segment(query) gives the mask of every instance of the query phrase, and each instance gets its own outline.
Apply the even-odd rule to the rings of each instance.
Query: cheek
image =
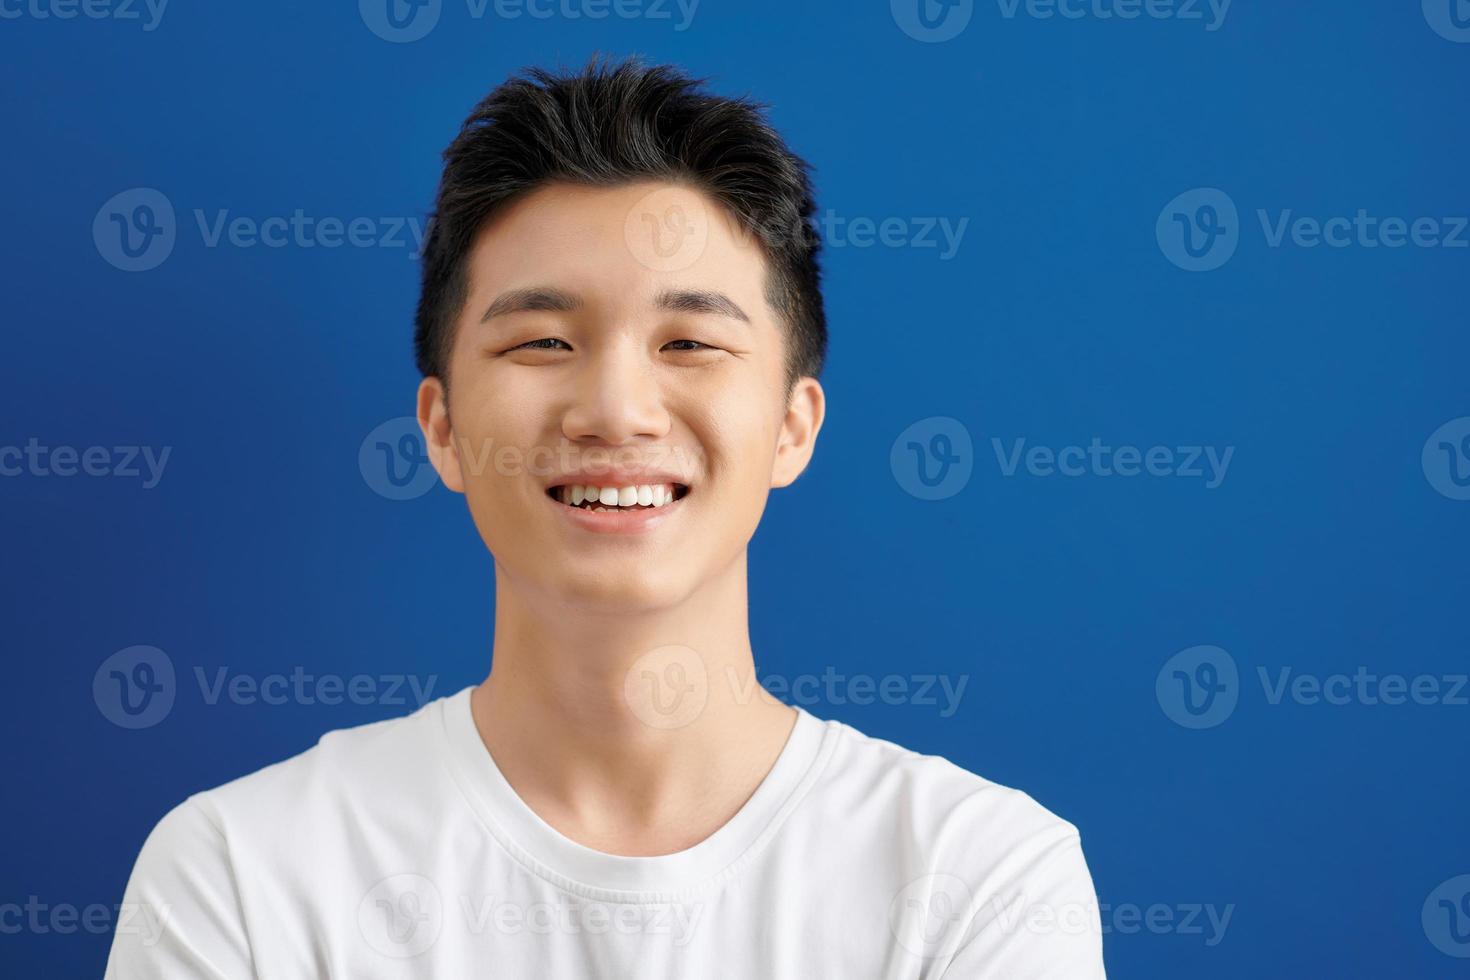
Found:
[[[486,511],[485,502],[501,497],[512,490],[518,481],[516,475],[524,472],[525,452],[518,447],[516,419],[495,401],[471,398],[472,392],[465,392],[462,399],[457,392],[452,394],[451,413],[454,442],[467,499],[474,511]]]
[[[451,411],[456,433],[471,440],[474,449],[482,454],[504,447],[513,447],[526,453],[535,445],[544,427],[546,407],[538,401],[539,390],[534,387],[523,385],[517,386],[513,378],[508,378],[495,372],[481,371],[451,391]]]
[[[767,490],[775,451],[778,423],[770,398],[762,391],[747,387],[711,393],[691,406],[685,417],[690,420],[696,444],[705,455],[705,469],[716,490],[728,489],[744,496],[751,494],[751,488]]]

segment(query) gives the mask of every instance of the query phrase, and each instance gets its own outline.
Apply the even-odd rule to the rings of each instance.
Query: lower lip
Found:
[[[579,507],[569,506],[547,496],[548,503],[562,512],[573,525],[587,531],[609,534],[636,534],[653,530],[665,522],[683,504],[683,496],[660,507],[650,507],[624,511],[607,511],[599,512]]]

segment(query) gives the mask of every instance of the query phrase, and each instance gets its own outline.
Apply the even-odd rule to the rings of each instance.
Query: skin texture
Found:
[[[432,461],[447,488],[465,495],[472,518],[495,562],[496,608],[492,669],[472,697],[473,714],[487,749],[518,795],[553,828],[581,844],[618,855],[657,855],[683,850],[715,832],[744,804],[774,763],[795,722],[795,712],[757,691],[747,623],[746,551],[771,489],[791,484],[809,462],[825,411],[823,390],[812,377],[786,384],[786,328],[767,301],[763,251],[715,201],[692,187],[637,182],[612,188],[549,184],[517,200],[483,227],[469,259],[470,294],[455,326],[447,382],[427,377],[419,388],[418,413]],[[598,481],[566,477],[567,471],[610,464],[657,467],[691,488],[653,528],[634,534],[597,533],[577,524],[545,491],[555,483]],[[657,711],[657,678],[692,679],[702,693],[673,718]],[[531,289],[572,302],[523,304],[484,319],[496,301]],[[670,304],[669,295],[693,293],[702,300]]]

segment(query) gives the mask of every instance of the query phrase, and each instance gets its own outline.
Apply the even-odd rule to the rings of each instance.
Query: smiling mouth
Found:
[[[689,493],[689,486],[677,483],[666,483],[610,487],[576,484],[561,485],[548,488],[547,495],[556,501],[570,507],[597,512],[633,512],[657,509],[681,499]]]

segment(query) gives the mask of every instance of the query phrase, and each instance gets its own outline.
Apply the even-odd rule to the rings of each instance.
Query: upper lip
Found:
[[[577,485],[619,488],[629,486],[671,484],[688,487],[691,479],[686,475],[662,470],[610,466],[603,468],[578,470],[561,474],[551,479],[546,485],[548,489],[560,486]]]

